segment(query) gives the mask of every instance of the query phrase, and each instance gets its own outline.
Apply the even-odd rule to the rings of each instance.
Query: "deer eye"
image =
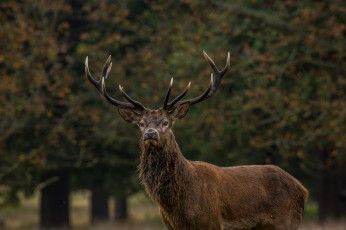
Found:
[[[168,126],[169,122],[168,124],[168,121],[164,121],[163,124],[163,126]]]
[[[140,122],[139,125],[140,127],[144,127],[144,122]]]

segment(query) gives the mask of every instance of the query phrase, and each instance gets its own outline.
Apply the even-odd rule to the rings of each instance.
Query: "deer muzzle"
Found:
[[[159,136],[158,132],[153,129],[148,129],[144,134],[144,141],[151,140],[159,141],[157,140],[159,140]]]

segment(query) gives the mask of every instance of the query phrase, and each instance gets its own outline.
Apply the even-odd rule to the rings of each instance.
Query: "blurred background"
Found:
[[[204,91],[209,82],[211,70],[201,51],[206,51],[220,69],[224,67],[228,50],[231,55],[231,68],[214,97],[192,108],[187,116],[176,124],[174,132],[181,149],[187,159],[205,161],[221,166],[231,166],[249,164],[276,164],[297,178],[308,188],[310,195],[303,219],[302,229],[345,229],[346,199],[346,3],[341,0],[320,1],[230,0],[120,0],[74,0],[1,0],[0,8],[0,229],[53,229],[57,228],[84,229],[163,229],[157,206],[150,201],[140,184],[137,174],[140,151],[138,142],[140,134],[136,127],[123,121],[115,108],[101,99],[96,90],[84,77],[84,63],[87,55],[92,75],[97,79],[108,56],[112,55],[113,68],[107,80],[107,91],[115,98],[122,100],[117,86],[121,83],[129,94],[149,108],[159,108],[163,101],[170,78],[174,77],[173,95],[180,93],[189,81],[193,82],[187,97],[195,97]]]

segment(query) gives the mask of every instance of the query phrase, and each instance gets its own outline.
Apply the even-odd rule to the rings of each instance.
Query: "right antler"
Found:
[[[139,102],[135,100],[134,100],[126,94],[122,86],[119,85],[119,88],[122,94],[130,103],[128,103],[116,100],[109,96],[106,90],[105,83],[105,79],[107,78],[112,66],[111,60],[111,56],[109,56],[109,57],[105,63],[104,67],[102,71],[100,79],[97,81],[94,80],[91,75],[89,70],[88,63],[88,57],[86,57],[85,66],[85,68],[86,76],[91,83],[96,87],[98,91],[101,96],[102,97],[112,104],[118,107],[131,109],[134,110],[141,110],[141,111],[145,110],[145,107]]]
[[[222,78],[228,70],[230,65],[230,53],[228,52],[226,65],[223,70],[219,71],[214,62],[207,54],[204,50],[203,53],[205,57],[211,66],[214,72],[215,76],[215,80],[214,81],[213,74],[211,74],[211,79],[209,85],[207,89],[204,93],[197,97],[188,100],[180,101],[186,94],[190,86],[190,82],[188,85],[185,90],[172,101],[168,103],[169,96],[171,91],[173,81],[173,77],[171,80],[170,85],[165,98],[163,108],[166,110],[170,110],[177,106],[177,105],[182,104],[189,102],[191,105],[196,104],[210,97],[215,93],[221,82]]]

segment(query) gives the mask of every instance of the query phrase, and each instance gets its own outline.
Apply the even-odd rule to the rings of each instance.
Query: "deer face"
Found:
[[[119,113],[124,120],[130,123],[133,123],[138,125],[142,133],[142,139],[145,144],[155,145],[159,145],[164,144],[170,135],[171,129],[175,121],[184,117],[187,113],[190,107],[190,102],[183,103],[185,104],[180,104],[173,109],[169,111],[162,108],[155,110],[146,109],[139,113],[133,110],[124,108],[118,108]]]

